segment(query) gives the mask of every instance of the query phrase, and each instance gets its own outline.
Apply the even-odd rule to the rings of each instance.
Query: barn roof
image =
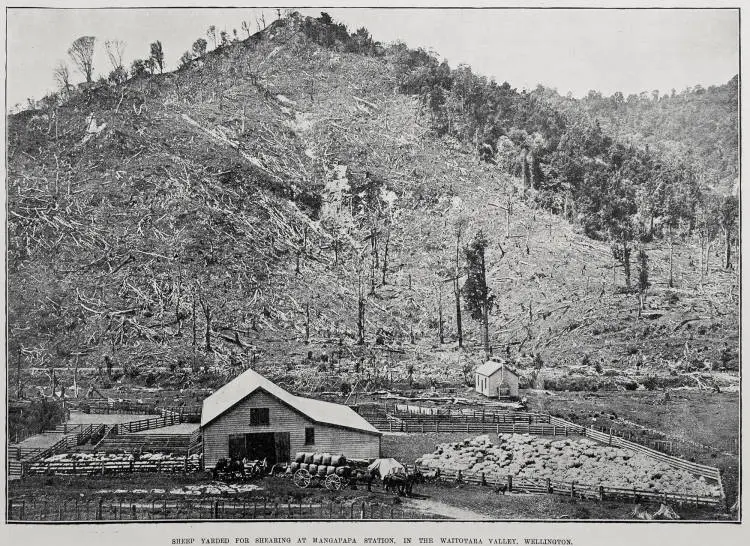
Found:
[[[204,399],[201,417],[201,427],[205,426],[257,390],[262,390],[304,415],[314,422],[347,428],[372,433],[381,434],[376,428],[348,406],[293,395],[253,370],[249,369]]]
[[[476,369],[476,373],[488,377],[490,377],[503,368],[514,375],[519,375],[507,366],[502,362],[490,360],[481,365]]]

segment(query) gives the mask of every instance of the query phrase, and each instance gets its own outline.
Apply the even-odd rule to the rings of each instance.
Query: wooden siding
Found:
[[[481,394],[490,397],[498,397],[498,389],[505,381],[510,387],[510,395],[517,397],[519,392],[519,381],[517,376],[503,367],[489,377],[478,373],[475,376],[475,390]]]
[[[229,435],[264,432],[290,432],[290,456],[294,457],[298,451],[313,451],[344,455],[351,458],[375,458],[380,456],[380,436],[313,422],[285,405],[265,392],[256,392],[212,421],[203,429],[204,463],[206,469],[212,469],[221,457],[228,457]],[[250,408],[269,408],[269,424],[264,426],[250,426]],[[305,427],[315,427],[315,445],[305,445]]]

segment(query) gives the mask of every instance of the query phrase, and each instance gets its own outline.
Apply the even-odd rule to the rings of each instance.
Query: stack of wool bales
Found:
[[[345,455],[332,455],[328,453],[306,452],[298,452],[290,466],[291,472],[295,472],[300,469],[306,470],[312,475],[316,475],[322,477],[333,474],[345,477],[349,476],[351,472],[351,466],[347,465],[347,461]]]
[[[571,482],[587,485],[645,489],[663,492],[705,496],[720,496],[720,491],[717,485],[707,483],[705,479],[675,468],[647,456],[622,448],[602,445],[585,438],[552,440],[525,434],[499,434],[497,445],[486,435],[456,443],[439,444],[433,453],[424,455],[416,461],[419,466],[477,474],[484,473],[487,480],[501,479],[510,475],[520,479]]]

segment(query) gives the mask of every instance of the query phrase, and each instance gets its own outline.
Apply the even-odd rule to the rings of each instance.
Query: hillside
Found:
[[[12,116],[9,121],[8,246],[9,369],[24,368],[23,384],[50,387],[52,367],[61,383],[71,387],[75,366],[82,370],[76,380],[106,387],[131,384],[168,388],[215,387],[247,366],[254,366],[298,391],[337,390],[342,382],[364,388],[410,379],[422,385],[456,385],[481,358],[480,325],[463,309],[465,351],[456,347],[455,301],[450,277],[454,275],[457,225],[462,227],[458,254],[480,229],[488,236],[487,281],[496,296],[489,327],[494,352],[511,357],[530,383],[562,388],[632,388],[648,374],[657,385],[694,385],[702,380],[683,374],[708,367],[737,367],[738,295],[736,272],[722,269],[721,243],[715,240],[705,274],[698,272],[697,240],[687,233],[674,244],[673,286],[668,288],[669,246],[659,237],[646,242],[651,268],[645,315],[639,319],[637,295],[624,289],[623,267],[613,261],[609,241],[591,239],[567,214],[555,214],[527,188],[526,158],[521,175],[497,161],[483,161],[479,143],[456,132],[435,130],[435,118],[418,94],[403,88],[404,52],[398,48],[383,49],[376,55],[327,47],[303,31],[310,21],[294,17],[277,22],[256,36],[215,50],[175,73],[137,77],[119,86],[95,85],[75,92],[61,104]],[[733,384],[735,379],[718,374],[703,381]],[[439,342],[439,307],[444,321],[444,345]]]
[[[705,174],[706,183],[724,193],[736,192],[739,184],[739,157],[738,107],[739,77],[735,76],[725,84],[704,88],[700,85],[680,91],[660,96],[658,92],[635,94],[625,97],[620,92],[608,97],[593,91],[581,100],[563,98],[555,93],[544,89],[544,94],[563,109],[583,111],[590,119],[598,120],[606,131],[615,138],[647,144],[678,156],[691,157]]]

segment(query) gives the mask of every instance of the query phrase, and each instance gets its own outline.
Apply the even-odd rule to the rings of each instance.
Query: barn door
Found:
[[[246,451],[245,434],[230,434],[229,439],[228,454],[230,459],[235,459],[239,460],[243,459],[246,455]]]
[[[277,432],[274,434],[276,458],[276,462],[283,463],[289,462],[291,460],[290,455],[290,432]]]

